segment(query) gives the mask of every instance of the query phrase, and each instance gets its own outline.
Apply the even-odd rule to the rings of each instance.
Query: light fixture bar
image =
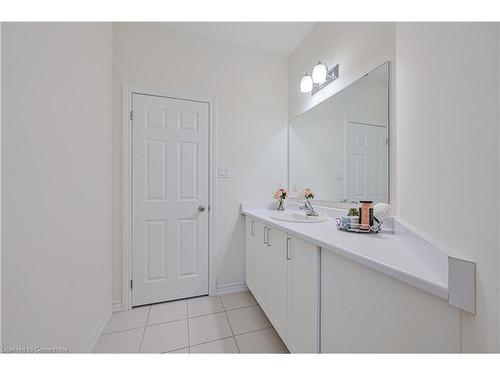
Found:
[[[313,87],[311,92],[311,96],[313,95],[338,78],[339,74],[339,64],[336,64],[334,67],[329,70],[328,70],[326,79],[323,83],[319,84],[313,84]]]

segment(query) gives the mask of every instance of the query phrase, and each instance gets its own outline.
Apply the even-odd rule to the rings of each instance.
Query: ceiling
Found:
[[[199,36],[244,47],[270,52],[286,56],[290,55],[293,51],[315,24],[314,22],[167,22],[167,27],[180,32],[184,32],[195,36]]]

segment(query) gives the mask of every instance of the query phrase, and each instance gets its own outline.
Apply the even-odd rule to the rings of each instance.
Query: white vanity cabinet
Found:
[[[383,232],[376,235],[359,235],[336,230],[334,220],[314,223],[300,223],[284,220],[267,204],[249,203],[242,205],[242,212],[246,217],[246,280],[249,288],[290,351],[300,353],[355,353],[362,352],[420,353],[453,353],[461,351],[461,319],[474,319],[475,305],[475,264],[456,253],[445,253],[394,219],[394,232]],[[332,209],[329,216],[343,214]]]
[[[299,239],[290,236],[285,232],[247,216],[246,221],[246,283],[274,327],[291,352],[312,353],[319,351],[319,253],[318,248]]]

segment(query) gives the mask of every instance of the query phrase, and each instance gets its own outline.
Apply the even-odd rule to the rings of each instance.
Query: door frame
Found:
[[[216,101],[214,97],[176,91],[168,89],[160,89],[123,83],[123,110],[122,115],[123,143],[123,168],[122,189],[123,227],[122,270],[123,274],[122,281],[122,310],[130,310],[132,306],[132,291],[130,284],[132,277],[132,122],[130,114],[132,109],[132,94],[138,94],[207,103],[209,107],[209,130],[208,144],[209,150],[208,191],[208,264],[208,289],[210,297],[216,294],[215,252],[216,234],[216,188],[215,169],[217,157],[216,152]]]

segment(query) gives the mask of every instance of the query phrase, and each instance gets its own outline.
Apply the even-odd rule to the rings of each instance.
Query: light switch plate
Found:
[[[230,177],[230,168],[226,166],[223,166],[218,168],[218,177],[220,178],[224,178],[226,179]]]

